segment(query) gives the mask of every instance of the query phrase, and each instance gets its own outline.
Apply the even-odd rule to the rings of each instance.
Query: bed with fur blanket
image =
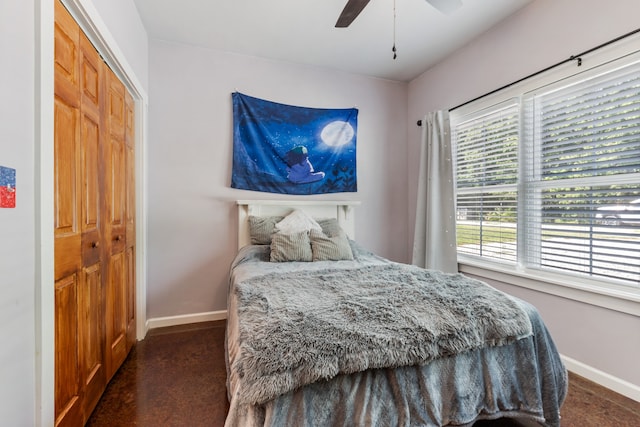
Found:
[[[535,308],[482,282],[457,274],[449,274],[394,262],[371,253],[346,237],[335,223],[321,223],[317,231],[288,234],[282,242],[272,228],[283,217],[274,217],[263,239],[241,247],[231,267],[226,341],[227,383],[230,407],[225,426],[472,426],[476,421],[513,417],[525,425],[560,426],[560,408],[566,394],[567,374],[549,333]],[[344,245],[337,251],[326,251],[326,245],[338,242]]]

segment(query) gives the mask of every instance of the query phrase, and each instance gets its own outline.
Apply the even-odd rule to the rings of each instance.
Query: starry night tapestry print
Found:
[[[259,99],[236,92],[232,94],[233,106],[233,162],[231,187],[256,191],[301,195],[357,191],[356,164],[357,109],[331,109],[309,108],[281,104]]]

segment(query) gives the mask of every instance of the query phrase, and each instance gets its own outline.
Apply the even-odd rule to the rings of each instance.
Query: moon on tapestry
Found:
[[[342,121],[333,121],[325,126],[321,132],[321,139],[326,145],[334,147],[339,147],[351,142],[355,133],[353,127],[348,122]]]

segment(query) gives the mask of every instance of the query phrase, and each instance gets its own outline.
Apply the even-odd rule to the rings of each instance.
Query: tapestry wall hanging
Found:
[[[235,92],[232,96],[233,104],[233,161],[231,187],[256,191],[301,195],[357,191],[356,159],[357,109],[325,109],[300,107],[271,102]]]

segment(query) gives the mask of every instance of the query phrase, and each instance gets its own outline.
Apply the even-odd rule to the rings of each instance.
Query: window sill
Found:
[[[513,267],[494,263],[465,259],[458,259],[458,268],[461,273],[467,273],[481,278],[498,281],[505,283],[601,307],[640,317],[640,290],[617,285],[605,284],[598,285],[596,281],[578,277],[572,278],[541,271],[517,270]]]

